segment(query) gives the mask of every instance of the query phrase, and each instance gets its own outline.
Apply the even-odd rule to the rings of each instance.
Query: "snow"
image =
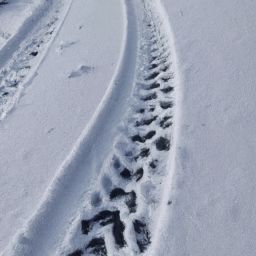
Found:
[[[41,3],[41,0],[30,1],[26,0],[10,0],[7,4],[0,6],[0,49],[4,47],[8,42],[17,32],[22,26],[31,16],[33,12],[35,12],[36,8],[38,8],[40,3]],[[6,1],[2,1],[0,2],[4,2]]]
[[[107,88],[118,61],[123,37],[123,20],[121,7],[118,1],[114,0],[110,6],[102,1],[87,1],[86,5],[81,1],[74,1],[69,14],[34,78],[27,87],[18,105],[0,125],[1,134],[0,139],[1,171],[1,184],[0,221],[1,230],[0,246],[2,250],[21,227],[32,214],[62,161],[69,153],[73,145],[93,115]],[[68,78],[68,74],[81,65],[87,65],[95,67],[93,73],[74,78]],[[77,43],[63,50],[61,55],[57,50],[62,41],[77,41]],[[96,13],[93,17],[90,13]]]
[[[158,255],[254,255],[256,234],[255,223],[256,208],[255,203],[255,153],[256,149],[255,138],[255,130],[256,120],[254,116],[255,108],[255,67],[256,63],[255,48],[256,21],[255,16],[256,5],[254,1],[229,0],[213,1],[200,0],[196,1],[165,1],[164,2],[175,39],[175,46],[179,62],[179,68],[182,80],[182,97],[180,107],[179,137],[177,143],[177,152],[175,164],[175,176],[170,183],[172,188],[167,196],[173,201],[172,206],[165,209],[165,216],[156,249]]]
[[[122,0],[74,0],[66,3],[65,8],[61,9],[58,23],[53,34],[31,64],[33,68],[27,72],[18,96],[5,114],[0,124],[0,231],[0,250],[5,255],[64,255],[77,249],[87,250],[91,239],[100,236],[111,255],[215,255],[250,256],[255,254],[256,224],[255,186],[256,178],[254,169],[256,148],[255,133],[256,121],[254,114],[256,107],[255,98],[256,36],[255,1],[247,0],[158,0]],[[20,33],[31,28],[31,23],[25,23],[43,10],[46,14],[44,21],[49,20],[50,12],[40,1],[9,0],[10,4],[0,6],[0,67],[5,65],[18,49],[19,43],[33,38],[31,33]],[[109,210],[109,219],[103,216],[101,220],[117,226],[113,219],[118,217],[125,225],[125,231],[119,237],[124,236],[128,245],[119,249],[109,227],[95,228],[93,220],[103,214],[103,210]],[[161,52],[169,52],[167,72],[171,71],[169,78],[160,73],[167,67],[162,65]],[[127,207],[134,191],[138,212],[132,214]],[[81,235],[81,221],[85,221],[94,230],[86,236]],[[149,159],[132,162],[128,158],[138,153],[146,155],[150,151]],[[120,180],[114,170],[120,172],[123,167],[129,168],[122,174],[131,177],[129,181]],[[155,56],[159,59],[153,61],[154,72],[150,73],[147,68],[150,58]],[[173,126],[164,133],[159,126],[160,122]],[[144,254],[138,245],[148,246],[148,241],[153,242]],[[140,127],[144,121],[150,122],[150,131]],[[168,89],[167,85],[175,91],[168,96],[162,92]],[[144,168],[142,172],[129,172],[140,165]],[[150,113],[153,101],[157,117]],[[118,191],[119,199],[111,200]],[[150,149],[138,147],[139,142]],[[166,83],[157,84],[162,78]],[[140,128],[130,127],[134,123]],[[152,166],[157,165],[155,174]]]

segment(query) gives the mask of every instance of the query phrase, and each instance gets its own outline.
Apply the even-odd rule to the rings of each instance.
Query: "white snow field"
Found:
[[[256,152],[255,130],[256,124],[255,112],[256,108],[256,89],[255,85],[256,77],[256,53],[255,49],[256,37],[255,1],[239,0],[232,1],[226,0],[207,1],[203,0],[163,0],[168,15],[174,36],[179,65],[179,72],[182,79],[182,98],[179,104],[180,110],[174,177],[170,182],[172,190],[166,194],[173,202],[170,208],[163,208],[161,217],[163,225],[159,228],[160,237],[157,241],[153,255],[176,255],[211,256],[216,255],[251,256],[256,254],[256,202],[255,198],[256,188],[255,156]]]
[[[0,152],[1,166],[0,193],[1,197],[0,204],[0,247],[2,252],[15,234],[30,217],[35,210],[59,166],[69,153],[80,134],[88,124],[107,89],[119,60],[124,35],[123,6],[116,0],[105,2],[106,1],[85,1],[74,1],[62,27],[48,51],[42,55],[43,60],[39,68],[26,87],[25,91],[21,90],[23,94],[17,106],[0,124]],[[84,70],[83,66],[94,67],[89,73],[83,73],[80,77],[68,78],[73,71],[79,69]]]
[[[211,255],[254,256],[256,251],[256,215],[255,190],[256,142],[254,138],[256,123],[254,115],[255,106],[256,28],[256,2],[249,0],[117,0],[23,1],[10,0],[8,4],[0,5],[0,131],[0,254],[4,256],[51,256],[55,255],[76,256],[117,256],[148,255],[207,256]],[[16,4],[22,7],[18,13]]]

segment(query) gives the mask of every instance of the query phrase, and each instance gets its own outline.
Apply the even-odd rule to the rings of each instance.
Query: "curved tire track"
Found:
[[[161,197],[163,190],[164,178],[168,175],[166,165],[171,144],[174,109],[174,73],[171,54],[171,49],[166,32],[163,26],[161,18],[155,10],[153,2],[147,1],[140,2],[136,1],[137,15],[140,34],[140,49],[138,53],[136,76],[132,93],[129,102],[129,109],[122,121],[123,130],[116,135],[112,149],[101,170],[98,185],[98,203],[86,204],[84,209],[74,223],[63,246],[62,254],[70,256],[85,255],[105,256],[110,255],[137,255],[146,253],[154,237],[154,227],[157,216],[157,208],[161,203]]]
[[[172,144],[172,130],[175,105],[175,71],[169,39],[161,17],[154,5],[155,1],[127,0],[126,4],[128,21],[126,42],[118,71],[92,122],[82,135],[78,144],[61,168],[36,214],[21,233],[16,238],[6,255],[64,255],[71,256],[92,255],[96,256],[119,255],[136,255],[147,254],[154,237],[154,231],[157,223],[158,209],[162,202],[161,198],[163,193],[165,181],[168,174],[167,164]],[[89,180],[91,185],[87,187]]]

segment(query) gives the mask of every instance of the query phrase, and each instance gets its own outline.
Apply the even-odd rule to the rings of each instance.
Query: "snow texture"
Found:
[[[255,116],[255,66],[256,2],[249,0],[122,0],[90,0],[50,1],[0,0],[0,154],[1,158],[0,179],[0,247],[3,256],[37,256],[54,255],[77,256],[187,255],[200,256],[210,255],[254,256],[256,251],[255,194]]]

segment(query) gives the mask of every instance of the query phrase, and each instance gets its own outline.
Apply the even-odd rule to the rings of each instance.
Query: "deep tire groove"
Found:
[[[121,248],[125,246],[126,244],[123,233],[125,229],[125,224],[121,221],[120,216],[120,212],[118,211],[112,211],[104,210],[106,211],[102,211],[96,215],[91,219],[87,220],[82,220],[81,224],[82,232],[83,234],[88,235],[91,230],[92,232],[93,227],[97,224],[98,224],[103,227],[108,225],[113,224],[112,231],[116,244]]]
[[[141,100],[145,101],[149,101],[157,99],[157,95],[154,91],[154,93],[149,94],[145,96],[143,96],[142,95]]]
[[[137,219],[135,219],[133,223],[134,228],[136,235],[137,244],[139,248],[140,252],[144,252],[147,248],[148,246],[151,242],[150,234],[148,230],[147,225],[143,222]]]
[[[173,106],[173,102],[169,101],[161,101],[160,104],[161,108],[164,109],[172,108]]]
[[[148,119],[144,119],[140,121],[136,121],[135,126],[139,127],[140,126],[145,126],[146,125],[147,126],[151,124],[151,123],[157,119],[157,116],[155,116],[153,117]]]
[[[173,83],[174,75],[168,36],[165,32],[161,18],[154,9],[155,1],[137,1],[138,9],[142,16],[138,16],[141,33],[141,46],[139,52],[138,68],[133,91],[130,100],[130,108],[123,120],[124,131],[120,132],[113,143],[113,149],[110,153],[111,162],[106,158],[106,164],[103,164],[101,176],[99,180],[100,187],[106,176],[110,179],[109,189],[102,198],[94,193],[90,211],[85,210],[85,218],[81,220],[80,238],[86,242],[79,247],[84,249],[73,250],[78,255],[87,254],[99,256],[116,255],[140,255],[147,251],[151,243],[154,232],[151,225],[157,218],[157,211],[160,201],[151,198],[151,194],[157,193],[156,197],[161,198],[160,192],[154,192],[154,187],[160,187],[156,190],[162,191],[161,187],[164,182],[167,152],[171,147],[171,133],[173,121],[174,98],[172,94],[175,87]],[[148,214],[153,211],[153,217]],[[114,244],[108,244],[112,239]],[[69,255],[76,256],[76,254]]]
[[[116,188],[111,191],[109,196],[111,200],[123,198],[125,198],[125,202],[127,206],[129,209],[130,213],[132,213],[136,212],[137,205],[136,201],[137,197],[135,192],[133,191],[129,192],[125,192],[122,188]]]
[[[160,90],[164,93],[169,93],[173,91],[174,89],[174,87],[168,86]]]
[[[67,255],[68,256],[82,256],[83,255],[83,251],[79,249],[75,251],[74,252]]]
[[[143,136],[141,136],[138,134],[131,137],[132,141],[134,142],[138,142],[143,143],[148,140],[152,138],[153,138],[153,137],[156,133],[156,131],[153,131],[153,130],[149,132]]]
[[[99,237],[101,238],[93,238],[89,243],[86,248],[88,252],[97,256],[107,256],[107,251],[105,241],[103,237]]]

